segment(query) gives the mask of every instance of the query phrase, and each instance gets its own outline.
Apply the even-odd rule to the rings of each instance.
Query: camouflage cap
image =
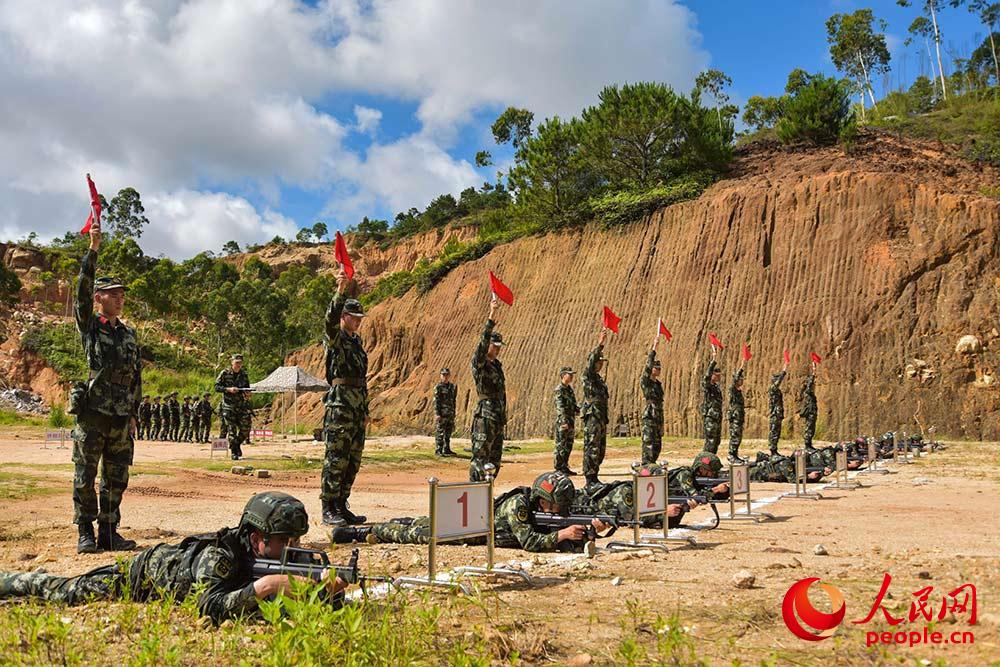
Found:
[[[94,285],[94,291],[102,291],[116,289],[120,288],[126,290],[126,286],[114,278],[105,276],[96,278]]]
[[[722,463],[718,456],[708,451],[702,451],[696,456],[692,465],[695,469],[703,467],[707,467],[711,470],[712,475],[716,475],[723,468]]]
[[[775,382],[781,379],[781,378],[783,374],[779,372],[772,375],[772,381]]]
[[[491,344],[498,346],[503,346],[504,342],[502,336],[499,332],[492,332],[491,335]]]
[[[641,477],[656,476],[666,474],[666,470],[658,464],[655,463],[643,464],[636,473]]]
[[[210,398],[211,394],[210,392],[205,392],[203,395],[204,398]]]
[[[570,508],[575,498],[576,491],[572,481],[566,474],[556,471],[540,474],[531,485],[531,500],[543,499],[556,504],[563,508]]]
[[[364,309],[359,301],[355,299],[347,299],[343,308],[343,313],[349,314],[358,317],[364,317],[365,315]]]
[[[660,360],[655,360],[653,363],[652,368],[657,369],[661,369],[662,365]]]
[[[560,377],[566,374],[575,375],[576,371],[571,367],[565,366],[560,369],[559,373]]]
[[[242,362],[243,360],[243,355],[238,353],[231,355],[231,362],[239,361]]]
[[[268,535],[283,535],[300,536],[308,532],[308,515],[302,502],[288,494],[276,491],[271,491],[256,494],[249,500],[245,508],[239,524],[241,528],[252,527]]]
[[[441,368],[440,373],[442,375],[450,375],[450,369],[446,367],[442,367],[444,368]]]
[[[142,398],[143,399],[145,400],[150,398],[150,395],[143,395]]]

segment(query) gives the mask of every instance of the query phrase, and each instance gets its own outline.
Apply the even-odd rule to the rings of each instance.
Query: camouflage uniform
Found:
[[[742,438],[745,419],[745,405],[743,391],[737,386],[744,378],[744,369],[740,368],[733,376],[732,382],[729,391],[729,398],[728,415],[730,440],[729,445],[729,454],[730,458],[737,457]]]
[[[369,414],[369,402],[367,384],[368,359],[359,334],[351,335],[341,329],[341,317],[348,299],[338,291],[331,301],[325,319],[326,380],[331,386],[325,397],[324,431],[326,441],[320,498],[324,503],[347,502],[360,465],[365,442],[365,423]]]
[[[63,577],[41,573],[0,573],[0,598],[32,596],[63,604],[78,604],[94,599],[127,599],[141,602],[151,598],[169,598],[179,603],[194,591],[199,612],[218,624],[229,618],[257,615],[258,607],[252,567],[254,555],[250,542],[251,531],[255,530],[265,536],[285,535],[300,538],[308,529],[308,515],[300,501],[279,491],[254,494],[246,505],[238,528],[225,528],[215,533],[188,537],[174,545],[160,544],[144,550],[131,559],[96,569],[77,577]]]
[[[197,435],[197,441],[204,443],[209,442],[210,436],[212,417],[214,410],[209,398],[205,396],[197,403],[196,412],[200,414],[200,431]]]
[[[149,440],[159,440],[162,427],[160,397],[156,396],[150,408],[151,423],[151,428],[149,436]]]
[[[171,396],[168,401],[169,421],[170,425],[169,436],[170,441],[178,442],[180,438],[180,424],[181,408],[175,391]]]
[[[149,401],[148,397],[144,397],[138,408],[138,427],[136,437],[139,440],[149,439],[150,435],[151,417],[151,410],[152,406]]]
[[[237,529],[226,528],[213,535],[189,537],[174,545],[160,544],[144,550],[132,559],[99,568],[75,577],[64,577],[42,573],[0,573],[0,598],[34,596],[48,601],[74,605],[97,599],[122,599],[127,595],[135,601],[172,596],[178,602],[184,599],[195,586],[204,586],[198,597],[198,611],[218,624],[227,618],[255,614],[258,609],[251,573],[250,547],[246,537],[241,537]]]
[[[778,454],[777,448],[780,437],[784,415],[783,396],[780,386],[787,373],[783,370],[773,376],[769,391],[769,436],[768,441],[771,454]]]
[[[243,457],[242,445],[248,441],[251,424],[251,408],[250,401],[245,391],[230,393],[225,390],[230,387],[249,389],[250,384],[245,368],[241,368],[239,372],[234,372],[231,367],[221,371],[217,377],[215,384],[215,391],[222,394],[220,412],[227,425],[229,448],[232,456]]]
[[[717,454],[721,439],[721,425],[723,398],[721,389],[718,384],[711,381],[712,374],[718,371],[718,366],[714,358],[709,364],[701,383],[703,394],[703,403],[701,409],[705,435],[705,441],[704,450],[712,453]]]
[[[799,401],[801,405],[799,414],[804,419],[804,428],[803,432],[804,444],[807,449],[813,448],[813,438],[815,434],[816,424],[818,413],[817,401],[814,389],[815,379],[815,375],[808,375],[803,384],[800,392]]]
[[[183,404],[180,406],[181,428],[180,426],[179,439],[181,441],[190,442],[192,438],[192,413],[190,401],[188,397],[186,397]]]
[[[581,411],[577,404],[573,387],[560,382],[554,392],[555,398],[556,418],[555,423],[554,470],[569,474],[569,458],[573,447],[575,435],[575,417]]]
[[[160,406],[161,428],[159,439],[163,441],[169,440],[170,432],[170,415],[169,396],[165,396]]]
[[[655,350],[649,350],[644,370],[640,380],[640,385],[646,404],[642,417],[642,461],[644,465],[654,463],[658,460],[662,446],[664,421],[663,406],[664,394],[662,385],[659,380],[652,377],[653,366],[658,364]]]
[[[200,442],[200,436],[202,429],[202,412],[200,406],[200,402],[197,396],[192,396],[191,411],[191,440],[194,442]]]
[[[530,518],[532,507],[530,496],[530,487],[518,487],[497,498],[494,505],[494,520],[495,530],[494,543],[496,547],[521,549],[532,552],[550,552],[559,550],[557,539],[557,530],[533,525]],[[382,523],[373,525],[371,532],[379,542],[415,544],[428,544],[430,534],[430,524],[429,517],[420,517],[408,525],[395,522]],[[486,543],[486,537],[462,539],[462,543],[482,545]]]
[[[498,358],[491,361],[486,354],[495,337],[493,331],[495,322],[488,318],[472,359],[472,372],[479,399],[474,413],[471,432],[472,446],[472,459],[470,464],[469,477],[470,481],[485,481],[485,466],[488,462],[495,467],[494,477],[498,476],[501,465],[503,442],[507,418],[507,409],[504,371]],[[502,342],[497,333],[497,342]]]
[[[441,381],[436,385],[434,397],[434,411],[437,418],[435,426],[435,453],[439,455],[451,455],[450,441],[454,429],[456,408],[457,387],[454,383]]]
[[[598,363],[603,357],[603,345],[599,344],[588,357],[587,367],[583,375],[584,393],[584,402],[582,412],[584,423],[584,451],[583,472],[588,483],[596,481],[599,469],[605,457],[607,433],[607,425],[609,421],[608,408],[609,393],[606,383],[597,370]]]
[[[795,469],[793,457],[776,454],[769,455],[758,451],[756,462],[750,469],[750,480],[757,482],[791,483],[795,481]]]
[[[74,446],[72,459],[75,465],[73,490],[74,522],[89,529],[95,518],[104,526],[116,526],[120,520],[119,509],[123,493],[128,487],[129,467],[133,462],[134,443],[130,430],[130,420],[136,417],[142,393],[140,352],[135,331],[120,320],[114,325],[106,318],[93,312],[97,251],[88,250],[81,263],[75,307],[75,318],[90,371],[91,379],[84,404],[79,408],[76,427],[73,433]],[[93,488],[100,464],[101,470],[100,499]]]

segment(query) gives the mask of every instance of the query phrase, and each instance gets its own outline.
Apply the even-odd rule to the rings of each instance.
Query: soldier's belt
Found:
[[[92,380],[99,375],[103,379],[115,384],[130,386],[133,378],[133,374],[127,372],[117,371],[97,371],[91,370],[88,378]]]
[[[365,389],[367,388],[366,380],[363,378],[336,378],[331,381],[331,386],[345,386],[354,388]]]

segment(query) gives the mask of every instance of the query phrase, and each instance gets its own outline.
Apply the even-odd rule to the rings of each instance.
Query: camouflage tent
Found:
[[[288,393],[292,393],[292,407],[294,424],[293,433],[297,433],[297,402],[299,393],[308,392],[325,391],[329,389],[329,383],[308,373],[298,366],[283,366],[278,368],[261,381],[251,384],[252,391],[262,393],[279,393],[283,395],[281,415],[282,431],[284,431],[284,417],[286,409],[284,398]]]

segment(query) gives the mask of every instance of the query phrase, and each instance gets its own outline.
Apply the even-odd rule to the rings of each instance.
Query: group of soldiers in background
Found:
[[[210,401],[211,394],[207,392],[199,399],[197,395],[184,397],[183,403],[178,402],[178,392],[172,392],[165,397],[144,395],[138,409],[136,440],[209,443],[212,418],[215,410]]]

